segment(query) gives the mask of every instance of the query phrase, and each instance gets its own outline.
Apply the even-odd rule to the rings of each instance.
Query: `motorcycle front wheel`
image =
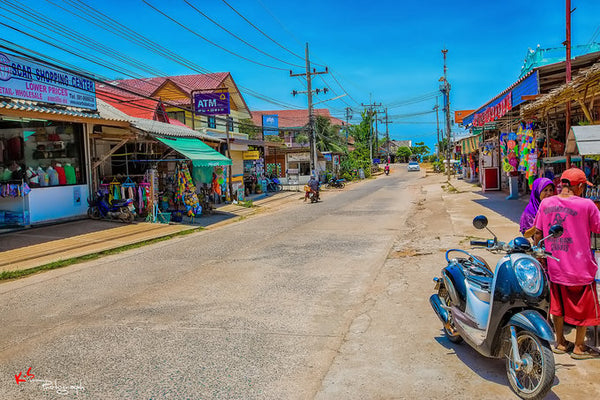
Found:
[[[99,207],[94,206],[88,208],[87,213],[88,217],[92,219],[97,220],[101,218],[100,212],[98,208]]]
[[[520,398],[527,399],[543,399],[547,393],[551,388],[555,375],[555,363],[553,354],[550,345],[547,341],[540,339],[529,331],[524,330],[517,332],[517,341],[520,358],[525,361],[525,365],[518,370],[516,365],[513,360],[513,351],[511,346],[507,354],[506,363],[507,376],[511,387]]]
[[[452,322],[447,325],[443,325],[443,330],[444,334],[449,341],[456,344],[459,344],[463,342],[463,338],[457,333]],[[439,291],[438,294],[446,306],[450,307],[452,304],[450,297],[445,287],[444,289]]]

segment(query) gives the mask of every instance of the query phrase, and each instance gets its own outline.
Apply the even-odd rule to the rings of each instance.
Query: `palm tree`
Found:
[[[317,116],[315,122],[316,146],[319,151],[345,152],[346,147],[345,138],[339,132],[340,130],[338,126],[334,126],[328,118],[321,116]]]

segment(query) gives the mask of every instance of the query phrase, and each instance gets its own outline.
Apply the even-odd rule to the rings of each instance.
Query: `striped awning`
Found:
[[[482,141],[482,135],[480,134],[478,135],[473,136],[463,139],[461,142],[461,150],[463,154],[468,154],[477,151],[479,148],[479,146]]]

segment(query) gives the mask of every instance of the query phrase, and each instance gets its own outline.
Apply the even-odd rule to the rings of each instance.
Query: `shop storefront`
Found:
[[[224,201],[228,192],[226,165],[231,165],[231,160],[202,141],[211,139],[211,144],[218,148],[222,144],[221,140],[190,129],[185,126],[169,124],[153,120],[132,117],[98,99],[98,105],[102,115],[108,118],[125,118],[132,124],[130,130],[105,129],[94,138],[91,149],[94,155],[105,155],[92,166],[99,182],[97,186],[101,193],[113,199],[132,199],[138,216],[153,222],[181,221],[185,218],[195,218],[212,210],[214,203]]]
[[[5,64],[12,66],[1,71],[0,87],[0,229],[9,229],[83,217],[87,214],[90,178],[88,138],[94,124],[112,123],[118,126],[129,125],[124,121],[107,121],[101,118],[96,110],[95,87],[93,81],[70,72],[9,54],[0,54]]]

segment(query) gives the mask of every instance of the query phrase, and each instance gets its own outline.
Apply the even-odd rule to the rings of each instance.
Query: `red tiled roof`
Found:
[[[257,126],[262,126],[262,115],[278,115],[278,119],[279,127],[284,128],[284,127],[293,128],[302,127],[308,123],[308,109],[299,109],[297,110],[279,110],[257,111],[252,111],[251,114],[253,123]],[[337,118],[331,116],[328,109],[313,109],[313,114],[316,116],[322,116],[330,119],[331,123],[335,125],[344,125],[343,121]]]
[[[158,100],[154,100],[131,96],[125,96],[114,93],[108,93],[98,89],[96,93],[97,97],[130,116],[152,120],[155,119],[155,115],[158,104]]]
[[[150,96],[168,80],[172,82],[185,92],[191,94],[192,90],[204,90],[213,89],[219,87],[230,73],[224,72],[219,72],[221,73],[201,74],[173,76],[118,80],[107,82],[113,85],[125,89],[144,96]],[[123,92],[109,85],[98,84],[97,89],[113,92],[123,93]]]

